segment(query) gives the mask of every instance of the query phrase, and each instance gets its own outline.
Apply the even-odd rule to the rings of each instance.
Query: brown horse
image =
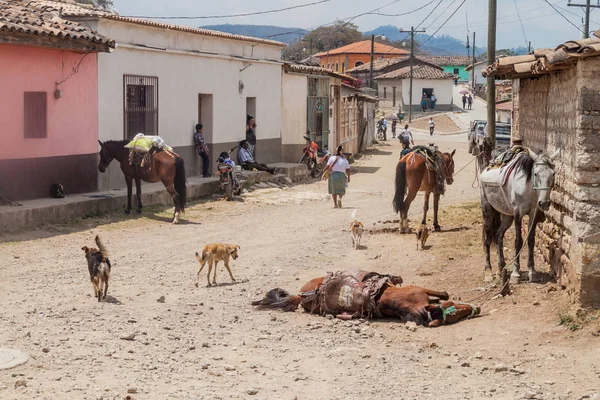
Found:
[[[143,167],[138,165],[129,163],[129,149],[123,147],[130,142],[124,139],[123,141],[108,141],[104,142],[98,141],[101,147],[99,154],[100,158],[98,167],[99,171],[103,173],[114,158],[119,162],[126,181],[128,200],[125,213],[129,215],[131,211],[132,195],[132,181],[135,180],[136,186],[137,207],[136,211],[140,214],[142,210],[141,193],[141,180],[152,183],[161,181],[172,197],[175,205],[173,224],[179,223],[179,215],[184,212],[186,201],[186,181],[184,164],[184,160],[176,154],[163,151],[159,151],[153,154],[151,165]]]
[[[415,198],[418,191],[425,191],[424,199],[423,216],[421,224],[426,225],[430,194],[434,193],[434,216],[433,223],[435,231],[440,231],[441,229],[438,223],[438,215],[439,201],[441,193],[436,179],[436,172],[432,171],[427,168],[425,156],[420,153],[411,152],[402,157],[398,163],[396,168],[395,187],[395,195],[393,201],[393,206],[396,213],[400,213],[401,218],[400,223],[400,233],[408,233],[409,229],[407,216],[410,205]],[[457,150],[454,150],[450,153],[438,153],[442,159],[443,169],[442,173],[446,183],[450,186],[453,182],[454,166],[453,156]],[[408,194],[405,193],[408,188]]]
[[[438,304],[430,304],[429,296],[433,296],[443,300],[449,300],[448,292],[440,292],[416,286],[397,287],[388,281],[382,289],[377,302],[378,311],[385,317],[396,318],[404,322],[413,321],[419,325],[433,327],[457,322],[462,319],[480,314],[480,308],[472,305],[450,301],[442,301]],[[265,309],[281,309],[285,311],[295,311],[300,304],[307,311],[319,310],[319,297],[311,296],[322,284],[326,277],[320,277],[311,280],[300,289],[300,294],[294,296],[281,289],[272,289],[262,300],[254,301],[252,305]]]

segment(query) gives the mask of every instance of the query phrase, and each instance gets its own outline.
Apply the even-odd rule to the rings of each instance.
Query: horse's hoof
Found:
[[[198,283],[195,283],[195,286],[196,288],[200,286],[199,285]]]
[[[131,211],[132,210],[126,209],[124,213],[127,215],[130,215]]]
[[[538,281],[537,280],[537,275],[536,277],[535,273],[529,273],[529,281],[530,283]]]
[[[510,283],[513,284],[519,284],[520,280],[520,274],[517,272],[512,272],[510,278]]]
[[[142,212],[142,210],[143,209],[140,208],[136,209],[136,212],[139,214],[143,213]]]
[[[438,224],[437,226],[434,226],[434,231],[437,232],[441,232],[441,228]]]
[[[492,274],[490,273],[491,274],[486,274],[484,277],[484,281],[485,283],[489,283],[493,282],[494,279]]]

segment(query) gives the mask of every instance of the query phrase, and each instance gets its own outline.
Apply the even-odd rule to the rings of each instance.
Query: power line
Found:
[[[296,9],[307,7],[324,3],[332,1],[330,0],[320,0],[313,2],[299,5],[276,9],[254,12],[236,14],[226,15],[198,16],[124,16],[131,18],[156,19],[215,19],[230,18],[250,16],[257,15],[261,15],[281,12]]]
[[[440,0],[439,2],[431,11],[417,26],[415,29],[418,29],[435,11],[441,4],[444,0]]]
[[[519,20],[521,26],[525,41],[525,47],[528,47],[529,43],[529,42],[526,35],[523,24],[522,23],[519,11],[516,0],[514,0],[515,8],[516,9]]]
[[[486,20],[482,20],[473,22],[470,23],[471,26],[475,25],[479,26],[483,25],[487,26],[488,22],[487,18]],[[509,14],[498,17],[498,21],[503,19],[512,17],[518,15],[515,13],[511,14]],[[538,12],[539,10],[539,6],[538,8],[532,9],[528,9],[522,12],[522,13],[526,13],[534,11],[534,12]],[[547,14],[542,16],[538,15],[536,17],[530,18],[523,18],[523,20],[525,20],[544,17],[545,16],[552,15],[553,13],[551,14]],[[450,25],[446,28],[462,27],[465,25],[461,23],[462,24]],[[559,0],[553,4],[557,4],[563,0]],[[510,21],[513,22],[517,22],[515,21]]]
[[[435,34],[449,21],[464,4],[466,1],[467,0],[463,0],[462,2],[456,9],[444,22],[437,30],[422,43],[421,43],[419,47],[421,47],[431,39],[432,39]]]
[[[543,0],[549,5],[559,14],[568,22],[573,26],[579,31],[582,33],[584,33],[581,29],[574,24],[566,17],[556,8],[547,0]]]
[[[372,12],[371,14],[380,16],[391,17],[396,17],[401,16],[408,15],[427,7],[428,6],[436,1],[437,0],[432,0],[426,4],[413,10],[406,12],[395,14],[385,14]]]
[[[446,8],[443,12],[438,15],[425,29],[429,29],[442,15],[446,13],[446,12],[456,1],[457,0],[453,0]]]

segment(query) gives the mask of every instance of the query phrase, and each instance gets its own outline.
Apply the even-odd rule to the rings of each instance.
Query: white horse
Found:
[[[522,219],[525,215],[529,215],[529,228],[527,232],[529,281],[534,282],[534,252],[536,221],[536,215],[539,211],[548,211],[550,204],[550,195],[554,182],[554,165],[552,161],[558,157],[560,153],[560,149],[550,156],[543,155],[539,156],[530,151],[517,154],[514,159],[501,168],[484,170],[480,175],[481,189],[481,203],[483,215],[483,232],[486,255],[485,276],[485,282],[493,281],[490,257],[490,245],[496,243],[499,257],[499,271],[505,285],[506,276],[504,269],[506,265],[503,250],[503,241],[505,233],[510,227],[514,220],[516,235],[514,268],[510,279],[511,283],[518,283],[520,278],[520,261],[519,256],[523,246],[522,229]]]

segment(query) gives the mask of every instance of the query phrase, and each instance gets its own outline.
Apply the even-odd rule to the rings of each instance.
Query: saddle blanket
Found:
[[[480,181],[484,184],[491,186],[503,186],[508,180],[515,167],[518,160],[522,155],[527,154],[527,152],[520,152],[515,154],[510,161],[501,165],[496,165],[487,167],[480,175]]]

